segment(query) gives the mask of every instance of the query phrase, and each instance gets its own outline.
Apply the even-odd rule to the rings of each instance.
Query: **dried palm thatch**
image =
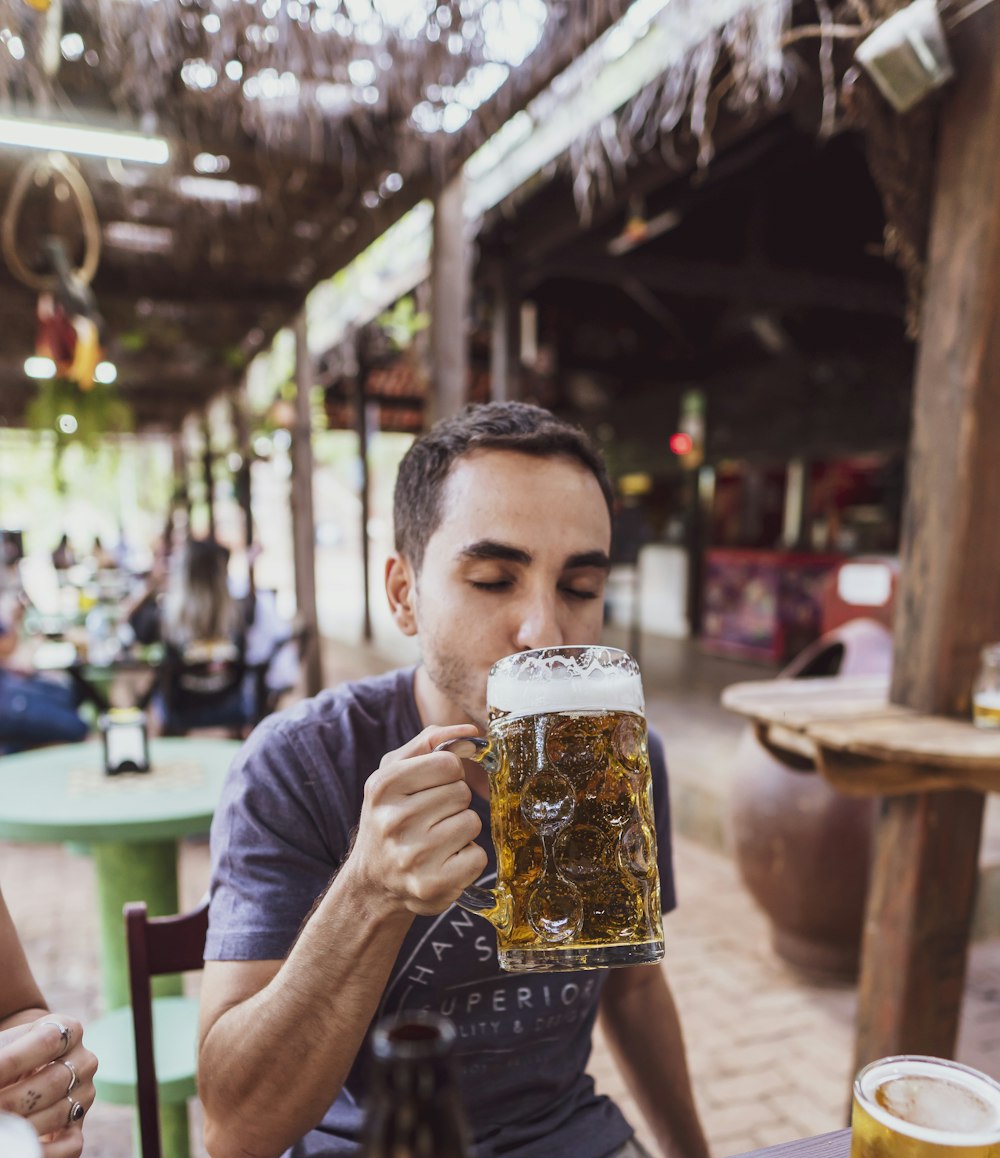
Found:
[[[907,279],[907,328],[916,338],[924,279],[936,138],[937,104],[924,104],[900,117],[852,63],[853,48],[884,19],[905,5],[909,0],[814,0],[808,5],[788,0],[753,0],[745,4],[719,4],[710,10],[697,0],[674,0],[654,20],[669,34],[672,43],[689,46],[666,64],[663,72],[612,116],[607,117],[574,143],[571,158],[575,197],[583,219],[624,180],[628,168],[640,157],[658,149],[668,160],[678,157],[687,141],[694,141],[698,166],[708,166],[714,154],[713,132],[722,109],[748,120],[777,105],[807,71],[819,78],[823,102],[817,132],[826,137],[846,127],[859,129],[865,136],[871,171],[882,198],[886,219],[884,253],[898,264]],[[943,9],[954,21],[964,15],[956,0],[944,0]]]

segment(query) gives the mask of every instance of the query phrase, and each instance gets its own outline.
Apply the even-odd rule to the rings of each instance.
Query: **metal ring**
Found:
[[[56,1056],[60,1058],[67,1052],[70,1047],[71,1041],[71,1034],[69,1028],[57,1020],[49,1018],[44,1020],[39,1024],[46,1025],[53,1025],[58,1029],[62,1037],[63,1045],[59,1055]]]
[[[73,1063],[67,1060],[59,1059],[60,1063],[64,1065],[70,1072],[70,1080],[66,1092],[67,1097],[79,1082],[78,1074]]]
[[[67,1095],[67,1099],[70,1104],[67,1120],[67,1126],[70,1126],[80,1121],[84,1117],[86,1110],[82,1103],[73,1099],[71,1095]]]

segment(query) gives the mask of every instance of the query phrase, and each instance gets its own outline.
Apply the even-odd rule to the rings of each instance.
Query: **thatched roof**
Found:
[[[141,421],[173,421],[203,396],[238,381],[243,365],[296,310],[313,284],[344,265],[422,197],[628,8],[628,0],[455,0],[441,5],[375,0],[243,0],[228,5],[205,0],[107,0],[99,5],[68,0],[40,13],[21,0],[0,0],[0,114],[156,131],[170,142],[171,160],[163,167],[76,159],[93,197],[105,242],[93,288],[111,335],[110,352]],[[21,368],[34,343],[35,295],[0,266],[0,414],[15,421],[30,389]],[[29,196],[17,231],[25,263],[43,269],[40,241],[53,227],[52,185]],[[237,202],[203,200],[191,182],[215,157],[225,170],[204,180],[233,182]],[[0,148],[0,198],[4,201],[29,151]],[[63,209],[54,228],[80,251],[80,225]],[[54,25],[58,68],[48,76],[42,60]]]
[[[18,115],[141,127],[168,137],[172,160],[163,168],[77,159],[94,199],[105,242],[94,288],[111,336],[109,350],[140,423],[172,425],[207,397],[237,383],[249,359],[297,312],[311,287],[347,263],[458,167],[513,113],[524,106],[630,7],[628,0],[300,0],[106,0],[96,5],[62,0],[62,57],[51,77],[42,64],[57,7],[38,14],[23,0],[0,0],[0,100]],[[730,140],[801,90],[822,107],[816,128],[829,130],[845,111],[838,102],[853,43],[898,0],[802,3],[780,0],[675,0],[670,5],[645,4],[654,15],[647,44],[649,79],[565,148],[579,211],[585,220],[650,149],[707,164],[717,123],[726,119]],[[0,266],[0,421],[18,421],[33,389],[21,369],[33,343],[35,296]],[[44,268],[39,245],[49,231],[80,242],[74,214],[53,202],[51,187],[27,200],[17,231],[24,260]],[[0,149],[0,198],[5,198],[28,153]],[[203,201],[190,181],[215,165],[220,171],[200,178],[240,199]],[[556,110],[566,91],[560,82],[535,102],[536,123]],[[910,231],[920,234],[919,208]]]

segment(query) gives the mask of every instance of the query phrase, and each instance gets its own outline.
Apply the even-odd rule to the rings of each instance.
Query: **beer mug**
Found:
[[[481,764],[489,775],[491,827],[497,862],[496,889],[468,888],[458,900],[462,906],[487,918],[497,929],[500,968],[516,972],[572,970],[645,963],[660,960],[664,953],[651,781],[641,678],[635,659],[622,651],[597,645],[535,649],[503,658],[492,667],[487,683],[488,736],[447,742],[440,747]]]
[[[853,1095],[851,1158],[998,1158],[1000,1154],[1000,1084],[979,1071],[952,1061],[917,1055],[900,1055],[877,1060],[862,1069],[855,1080]]]

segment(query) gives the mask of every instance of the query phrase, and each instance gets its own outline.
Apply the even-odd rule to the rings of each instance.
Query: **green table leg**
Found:
[[[127,901],[144,900],[151,916],[168,915],[179,912],[177,869],[177,841],[166,840],[140,843],[100,843],[92,846],[98,889],[101,935],[102,985],[105,1007],[110,1010],[130,1003],[127,956],[122,909]],[[165,1158],[190,1158],[189,1135],[186,1103],[160,1106],[162,1151]],[[153,979],[153,995],[178,995],[182,993],[182,979],[178,975]]]
[[[129,901],[144,900],[151,916],[170,915],[179,912],[177,869],[177,842],[173,840],[137,843],[96,843],[91,847],[96,869],[101,931],[102,988],[105,1008],[109,1010],[130,1004],[127,957],[123,916],[124,905]],[[178,995],[183,991],[180,977],[156,978],[153,983],[153,995]]]

